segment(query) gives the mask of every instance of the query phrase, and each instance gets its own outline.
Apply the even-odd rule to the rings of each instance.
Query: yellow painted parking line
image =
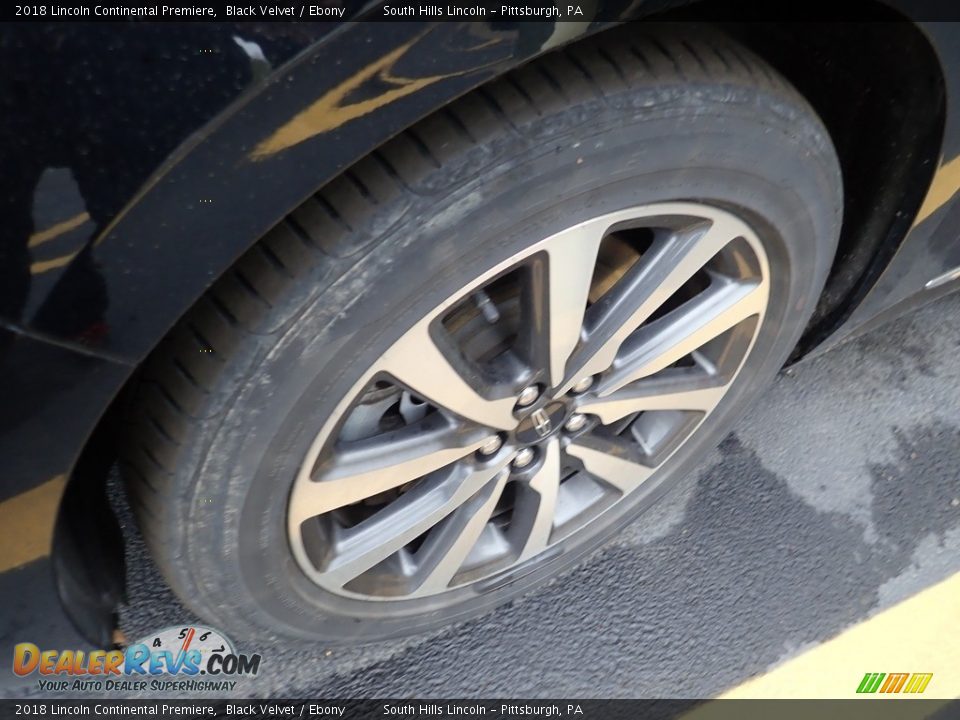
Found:
[[[928,698],[960,698],[960,644],[957,640],[960,623],[960,572],[945,580],[850,628],[830,640],[723,694],[723,698],[856,698],[856,689],[866,672],[900,673],[934,673],[922,697]]]
[[[0,573],[23,565],[49,554],[56,515],[66,480],[66,475],[59,475],[37,487],[0,503]]]
[[[933,177],[929,191],[914,221],[915,226],[924,220],[949,201],[960,189],[960,155],[940,166]]]
[[[829,699],[874,700],[863,704],[864,717],[883,718],[889,706],[891,713],[904,711],[902,701],[907,699],[944,700],[915,706],[920,713],[910,717],[925,717],[933,714],[950,699],[960,697],[960,642],[956,641],[960,624],[960,572],[875,615],[836,636],[763,674],[723,693],[719,699]],[[872,673],[933,673],[923,694],[857,694],[856,690],[867,672]],[[727,717],[726,711],[743,712],[743,705],[719,703],[705,703],[684,716],[684,720],[711,720]],[[810,706],[784,704],[778,708],[778,717],[789,718],[810,712]],[[851,715],[851,705],[822,707],[825,713],[817,720],[830,720],[830,707],[849,717],[860,717],[860,712]]]

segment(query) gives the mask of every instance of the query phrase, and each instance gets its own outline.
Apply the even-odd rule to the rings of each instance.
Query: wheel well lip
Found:
[[[956,101],[951,101],[950,85],[957,79],[956,61],[952,64],[944,58],[942,45],[921,17],[911,17],[909,7],[893,1],[885,6],[900,14],[899,23],[911,26],[916,32],[929,55],[930,66],[914,68],[913,75],[929,71],[934,75],[935,93],[928,98],[935,104],[929,125],[914,137],[909,147],[901,153],[910,160],[909,170],[895,186],[902,191],[885,226],[876,230],[879,251],[865,267],[860,268],[857,282],[831,311],[807,328],[790,359],[791,364],[805,357],[819,355],[847,340],[870,330],[948,292],[942,288],[929,288],[925,281],[908,289],[898,280],[891,281],[904,291],[898,296],[882,286],[897,272],[898,263],[928,249],[921,247],[925,239],[937,234],[942,208],[956,206],[958,169],[960,165],[960,154],[949,159],[943,156],[948,139],[948,121],[957,111]],[[834,266],[843,268],[842,259],[838,257]],[[949,191],[945,191],[943,184],[951,184]]]

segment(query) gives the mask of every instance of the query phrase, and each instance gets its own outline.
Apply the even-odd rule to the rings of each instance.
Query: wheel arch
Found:
[[[824,343],[844,324],[879,279],[915,225],[925,219],[923,206],[936,171],[943,143],[946,117],[945,77],[936,50],[920,27],[878,3],[859,3],[865,16],[879,21],[857,27],[858,45],[850,45],[849,26],[821,19],[805,25],[801,34],[790,23],[746,23],[730,25],[728,31],[784,75],[815,108],[829,131],[839,157],[844,183],[844,217],[836,256],[818,305],[790,361],[795,361]]]

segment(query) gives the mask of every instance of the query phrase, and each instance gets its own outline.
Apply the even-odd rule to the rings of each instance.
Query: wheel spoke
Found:
[[[566,449],[567,453],[580,459],[589,474],[611,485],[622,493],[627,494],[644,482],[653,472],[652,468],[623,458],[613,453],[623,454],[623,449],[612,441],[602,441],[591,437],[589,446],[582,441],[572,442]]]
[[[551,384],[555,386],[560,384],[563,380],[568,359],[580,340],[585,312],[603,229],[593,221],[575,227],[550,238],[545,248],[548,254],[546,292],[546,323],[538,323],[535,332],[545,330],[549,338],[546,342]]]
[[[683,383],[673,383],[665,387],[627,389],[599,398],[586,400],[578,408],[579,412],[597,415],[604,424],[614,423],[634,413],[645,411],[668,410],[689,410],[707,412],[713,409],[726,392],[727,385],[702,386],[704,382],[695,383],[701,387],[691,387],[690,380]]]
[[[485,488],[502,472],[509,458],[505,457],[497,462],[476,470],[458,468],[438,482],[417,487],[406,493],[360,524],[340,533],[334,544],[333,558],[324,570],[325,579],[334,584],[342,586],[399,550],[420,535],[426,532]]]
[[[651,375],[667,367],[748,318],[763,311],[766,298],[766,286],[755,281],[733,281],[725,280],[716,282],[694,298],[641,330],[629,340],[630,348],[624,347],[625,352],[615,360],[614,367],[598,393],[602,396],[606,396],[634,381]]]
[[[517,561],[522,562],[546,548],[553,528],[561,469],[559,440],[552,438],[546,446],[543,463],[528,484],[530,489],[538,495],[536,509],[530,530]]]
[[[323,478],[317,481],[298,483],[295,487],[290,507],[293,521],[299,523],[309,518],[359,501],[407,483],[456,462],[478,449],[490,434],[481,429],[475,428],[468,430],[442,423],[424,432],[422,424],[411,426],[395,433],[352,443],[344,450],[334,450],[332,457],[322,465],[318,474]]]
[[[489,427],[504,430],[510,429],[517,423],[512,413],[517,398],[510,397],[493,400],[483,397],[464,376],[468,372],[453,366],[430,333],[430,317],[416,325],[390,348],[381,359],[377,367],[389,373],[415,393],[437,407],[447,410],[459,416]]]
[[[566,392],[578,378],[602,372],[613,364],[621,344],[678,290],[739,234],[739,227],[725,218],[717,217],[709,224],[657,241],[631,269],[591,311],[594,315],[587,330],[588,342],[571,364],[578,366],[577,370],[569,375],[562,391]]]
[[[456,510],[445,522],[435,537],[429,539],[430,546],[422,549],[424,578],[414,594],[431,594],[446,590],[479,539],[499,500],[509,475],[505,470],[488,481],[471,499]]]

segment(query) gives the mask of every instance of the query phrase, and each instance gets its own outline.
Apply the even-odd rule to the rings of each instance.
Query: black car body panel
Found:
[[[0,560],[0,645],[24,640],[77,644],[68,616],[98,645],[111,643],[113,610],[122,594],[122,548],[102,489],[109,434],[102,421],[127,381],[175,322],[261,235],[323,184],[391,137],[458,96],[542,52],[613,23],[357,23],[194,25],[186,26],[46,24],[0,27],[0,202],[3,206],[0,248],[0,536],[4,550]],[[949,273],[960,265],[957,192],[960,187],[960,47],[955,29],[934,23],[918,23],[939,58],[947,99],[939,165],[929,187],[915,188],[923,207],[905,219],[890,260],[815,350],[825,349],[880,320],[958,287]],[[72,516],[55,521],[58,511],[69,504]]]

